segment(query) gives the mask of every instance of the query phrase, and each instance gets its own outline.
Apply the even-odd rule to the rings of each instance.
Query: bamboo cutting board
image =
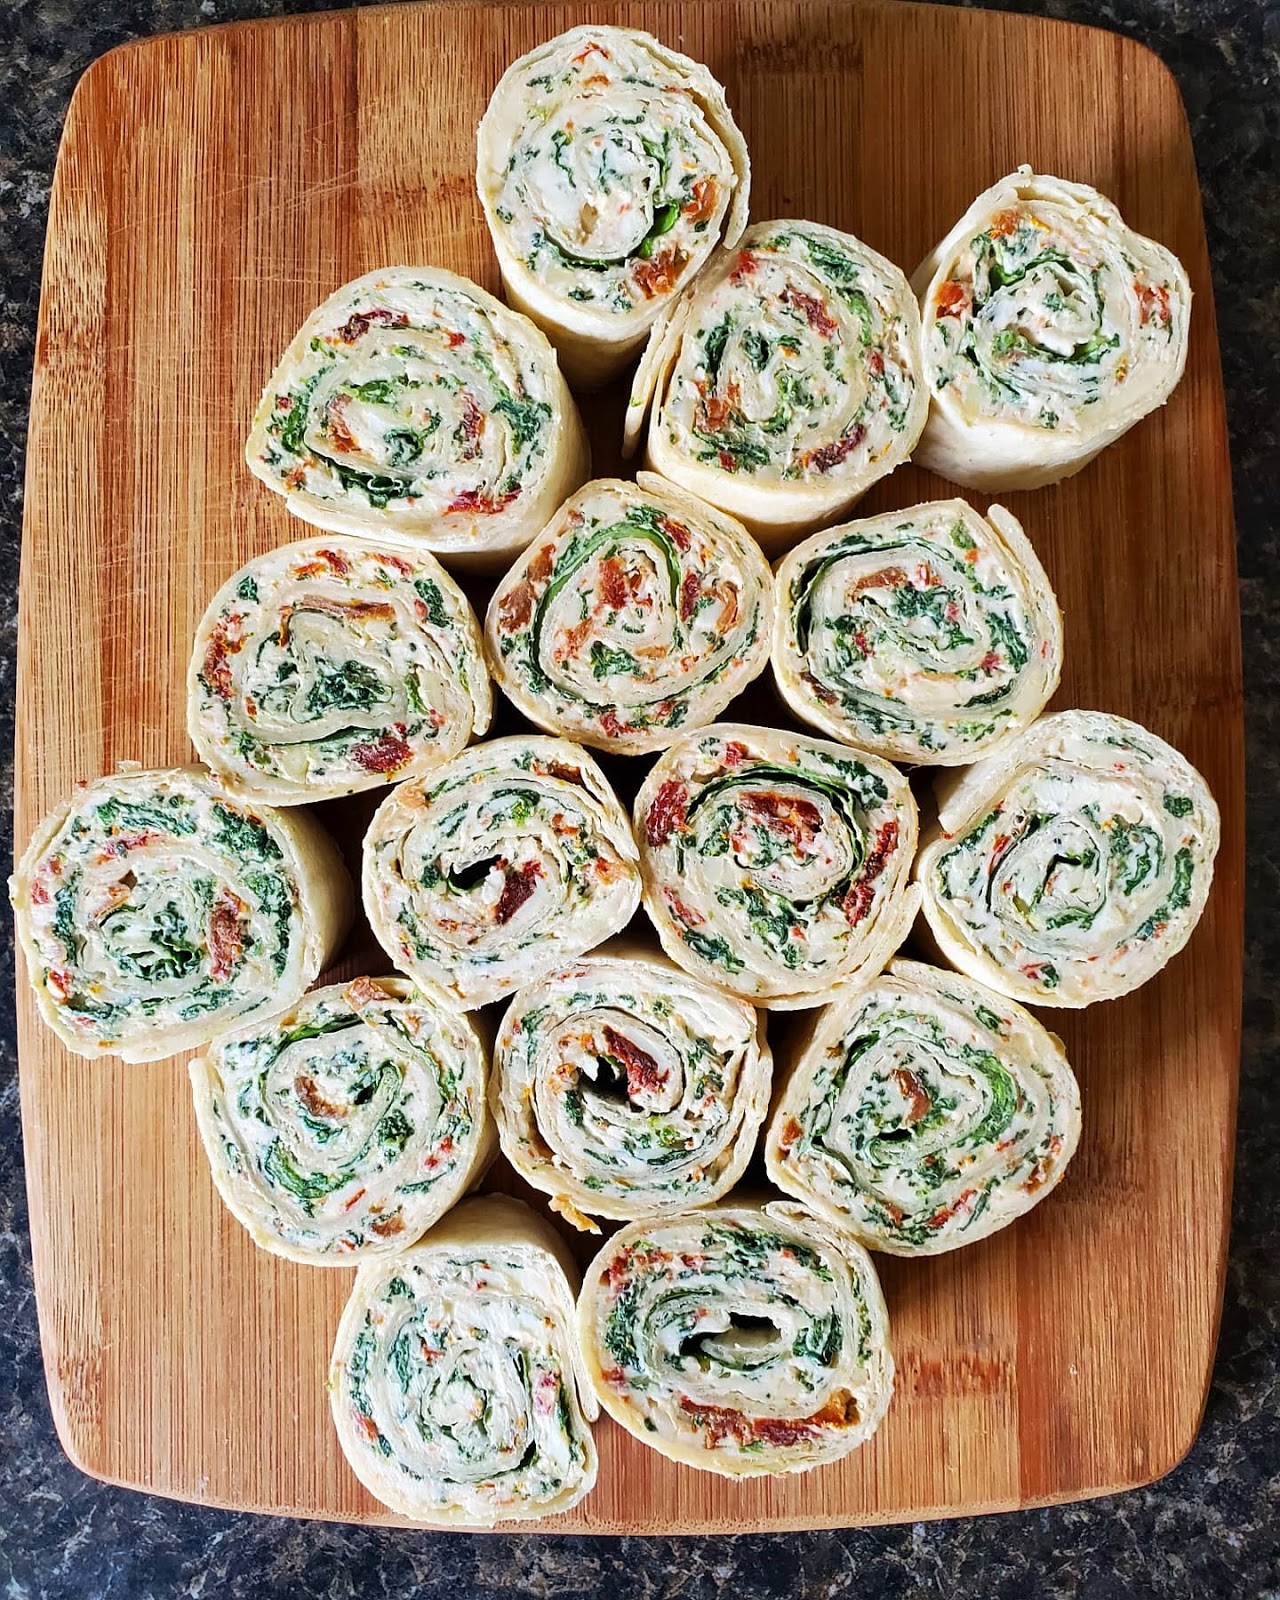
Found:
[[[1071,482],[1012,498],[1051,574],[1067,617],[1066,675],[1055,705],[1100,706],[1138,719],[1182,748],[1205,773],[1223,809],[1224,841],[1208,911],[1188,950],[1142,992],[1082,1014],[1054,1014],[1084,1091],[1086,1136],[1064,1186],[1046,1205],[995,1238],[934,1261],[881,1260],[899,1373],[896,1403],[878,1437],[850,1460],[803,1477],[735,1484],[673,1465],[602,1422],[600,1484],[586,1503],[546,1528],[585,1532],[759,1530],[909,1519],[1062,1501],[1150,1481],[1181,1459],[1198,1425],[1216,1341],[1230,1184],[1241,984],[1242,732],[1237,598],[1223,401],[1199,198],[1185,118],[1171,76],[1133,41],[1052,22],[955,10],[800,0],[568,5],[411,6],[228,27],[128,46],[95,64],[73,98],[52,196],[30,439],[19,644],[17,838],[72,784],[129,758],[152,766],[189,758],[180,691],[190,638],[207,596],[240,561],[305,531],[243,469],[241,447],[264,377],[306,313],[341,282],[382,264],[432,262],[498,285],[472,178],[474,127],[499,73],[515,55],[581,19],[643,25],[707,63],[725,85],[754,155],[753,216],[807,216],[854,232],[909,270],[983,187],[1020,161],[1095,184],[1187,263],[1197,295],[1187,376],[1171,402]],[[207,1504],[366,1521],[389,1521],[346,1468],[330,1427],[322,1379],[349,1274],[288,1265],[258,1252],[220,1206],[200,1157],[183,1066],[83,1063],[39,1029],[20,974],[21,1088],[38,1300],[52,1411],[68,1455],[93,1476]],[[863,502],[874,512],[949,490],[906,467]],[[589,403],[600,472],[615,468],[622,394]],[[363,811],[355,803],[323,809],[354,855]],[[367,933],[349,949],[344,974],[372,959]]]

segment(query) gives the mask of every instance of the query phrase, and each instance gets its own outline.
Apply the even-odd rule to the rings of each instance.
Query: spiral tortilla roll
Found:
[[[304,521],[341,533],[393,539],[491,569],[501,565],[532,539],[561,501],[589,475],[589,453],[582,424],[548,343],[537,327],[468,280],[435,267],[394,267],[368,274],[342,287],[311,315],[284,354],[264,392],[246,448],[248,467]]]
[[[778,1009],[804,1008],[826,1002],[835,988],[878,973],[907,935],[919,903],[919,892],[908,880],[917,837],[917,812],[909,786],[898,770],[879,758],[803,735],[733,724],[720,724],[682,739],[655,764],[636,798],[635,817],[645,883],[645,904],[668,955],[687,971],[744,998]]]
[[[1209,891],[1219,838],[1218,810],[1202,777],[1174,748],[1126,718],[1093,711],[1066,711],[1042,718],[995,755],[956,777],[940,794],[938,835],[921,853],[916,866],[928,925],[945,959],[972,978],[1027,1004],[1076,1008],[1127,993],[1149,980],[1184,946],[1198,922]]]
[[[130,1063],[158,1059],[205,1043],[250,1015],[296,1001],[335,954],[351,917],[351,884],[334,844],[311,817],[239,801],[223,792],[201,768],[128,769],[81,786],[40,823],[9,885],[18,933],[41,1016],[71,1051],[90,1058],[114,1053]]]
[[[839,518],[873,482],[908,459],[924,423],[928,402],[920,371],[920,330],[917,306],[900,269],[851,236],[812,222],[780,221],[752,225],[737,252],[723,251],[655,324],[633,385],[626,426],[626,447],[635,448],[648,415],[647,463],[666,477],[741,520],[768,547]]]
[[[838,1230],[871,1249],[897,1255],[933,1255],[957,1248],[995,1233],[1040,1202],[1059,1182],[1078,1142],[1081,1122],[1080,1094],[1059,1040],[1018,1005],[979,984],[916,962],[898,960],[864,989],[822,1012],[792,1067],[770,1119],[765,1159],[771,1181]]]
[[[799,1472],[839,1459],[866,1441],[878,1427],[892,1398],[894,1368],[888,1341],[887,1315],[873,1264],[864,1249],[789,1203],[711,1208],[668,1219],[632,1223],[613,1236],[586,1270],[578,1307],[579,1336],[590,1379],[605,1410],[629,1432],[670,1459],[729,1477]]]
[[[695,276],[718,242],[735,245],[745,226],[749,196],[749,155],[720,86],[705,67],[634,28],[580,25],[549,41],[514,62],[497,85],[478,130],[477,185],[510,303],[531,317],[556,345],[564,371],[574,385],[595,386],[616,375],[639,350],[659,310]]]
[[[762,553],[741,527],[650,474],[641,473],[636,484],[599,479],[574,494],[494,592],[486,623],[486,642],[495,678],[518,709],[540,726],[617,753],[636,754],[667,746],[681,729],[710,723],[763,668],[768,653],[774,581]]]
[[[640,900],[638,854],[626,815],[593,759],[570,741],[538,736],[516,736],[475,746],[427,777],[399,785],[379,807],[364,838],[363,901],[374,934],[395,964],[418,981],[439,984],[454,1004],[470,1009],[500,998],[589,950],[625,926]]]
[[[1127,228],[1114,204],[1089,186],[1035,173],[1025,165],[984,192],[918,269],[912,281],[922,306],[924,371],[932,406],[914,460],[957,483],[990,492],[1039,488],[1073,474],[1169,397],[1181,378],[1186,360],[1191,291],[1185,270],[1171,251]]]
[[[420,774],[449,759],[488,727],[492,701],[479,630],[467,599],[434,559],[424,552],[412,556],[339,536],[290,544],[255,558],[231,577],[213,598],[197,630],[188,676],[188,728],[197,752],[229,789],[283,806],[348,794]]]
[[[706,1204],[728,1193],[747,1165],[769,1102],[772,1060],[759,1015],[751,1006],[689,977],[668,961],[638,947],[617,947],[566,966],[518,994],[501,1022],[490,1093],[503,1151],[516,1170],[576,1226],[598,1232],[588,1214],[625,1219],[657,1216]]]
[[[470,1023],[403,978],[361,979],[310,992],[294,1007],[222,1038],[190,1066],[195,1113],[212,1176],[224,1202],[259,1246],[293,1261],[346,1267],[365,1257],[391,1254],[419,1238],[481,1176],[496,1143],[486,1108],[486,1052]]]
[[[328,1382],[332,1414],[342,1449],[358,1478],[384,1505],[415,1520],[451,1527],[490,1526],[499,1521],[536,1519],[567,1511],[590,1491],[596,1479],[597,1457],[588,1422],[599,1413],[582,1376],[575,1342],[573,1293],[578,1277],[566,1249],[548,1224],[519,1202],[496,1195],[464,1201],[423,1239],[400,1255],[362,1264],[337,1332]]]
[[[1004,508],[992,505],[985,520],[961,499],[917,505],[819,533],[789,553],[779,566],[772,655],[775,679],[784,698],[799,717],[835,737],[897,761],[948,766],[973,762],[1035,719],[1057,687],[1062,661],[1062,620],[1050,583],[1020,525]]]

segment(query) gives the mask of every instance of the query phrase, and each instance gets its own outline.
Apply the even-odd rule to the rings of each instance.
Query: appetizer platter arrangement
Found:
[[[864,153],[872,43],[937,88],[939,28],[994,74],[993,32],[1051,25],[807,3],[701,12],[426,7],[221,31],[184,65],[206,92],[252,63],[316,116],[343,49],[360,67],[353,123],[376,178],[366,227],[332,220],[317,146],[286,134],[213,262],[167,268],[163,308],[184,327],[217,296],[236,328],[226,349],[196,344],[219,399],[182,493],[151,482],[142,436],[128,435],[138,539],[172,516],[142,610],[165,604],[161,635],[95,630],[98,760],[41,766],[34,573],[56,574],[58,367],[85,346],[67,295],[62,236],[85,237],[64,172],[100,156],[89,118],[165,40],[96,67],[73,105],[53,206],[24,561],[20,808],[30,836],[9,886],[23,958],[23,1088],[43,1337],[59,1434],[88,1471],[191,1498],[312,1514],[574,1530],[808,1526],[1044,1502],[1145,1481],[1189,1445],[1203,1398],[1220,1290],[1239,986],[1239,676],[1220,465],[1221,415],[1200,233],[1133,181],[1073,137],[966,146],[944,208],[916,176],[847,190],[828,159],[833,128]],[[429,112],[435,144],[392,158],[360,118],[403,116],[408,90],[380,72],[392,32],[440,42],[472,21],[488,46]],[[123,1205],[174,1337],[151,1366],[135,1339],[145,1271],[126,1282],[107,1214]],[[231,271],[256,207],[275,234],[305,210],[292,278]],[[782,160],[754,51],[781,60],[796,122]],[[50,1204],[74,1161],[77,1178],[78,1249]],[[173,202],[194,244],[218,207],[183,190]],[[1149,633],[1122,625],[1158,565]],[[114,277],[77,314],[113,326]],[[137,1428],[118,1409],[131,1386],[152,1396]],[[1122,44],[1063,29],[1082,56]],[[1157,1073],[1184,1106],[1150,1111]],[[1175,94],[1140,55],[1150,102]],[[1153,683],[1139,663],[1157,647],[1173,664]],[[219,1329],[254,1359],[219,1359]],[[1147,1230],[1121,1245],[1114,1210]]]

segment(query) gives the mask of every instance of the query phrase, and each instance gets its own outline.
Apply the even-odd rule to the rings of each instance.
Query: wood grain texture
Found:
[[[1085,1094],[1085,1139],[1064,1185],[1046,1205],[991,1240],[935,1261],[882,1261],[899,1371],[897,1400],[879,1436],[847,1462],[798,1478],[735,1484],[674,1466],[603,1422],[599,1487],[556,1531],[703,1531],[843,1525],[1051,1503],[1149,1481],[1181,1459],[1197,1429],[1215,1343],[1230,1185],[1241,983],[1242,745],[1237,593],[1221,383],[1194,162],[1178,94],[1165,68],[1133,41],[1048,21],[925,7],[734,0],[651,4],[415,6],[221,28],[124,47],[93,66],[69,112],[52,199],[31,428],[19,646],[17,838],[73,783],[127,758],[153,765],[189,758],[180,691],[189,643],[206,598],[239,561],[306,531],[243,468],[241,448],[264,377],[306,313],[341,282],[382,264],[432,262],[498,285],[472,178],[474,126],[503,67],[536,42],[584,18],[643,25],[706,62],[725,84],[754,156],[753,216],[807,216],[854,232],[909,271],[980,190],[1019,161],[1095,184],[1186,262],[1197,295],[1187,376],[1170,404],[1068,484],[1009,499],[1050,571],[1067,617],[1066,675],[1054,705],[1098,706],[1136,718],[1183,749],[1205,773],[1223,809],[1224,843],[1208,911],[1188,950],[1143,991],[1079,1015],[1054,1015]],[[183,1067],[83,1063],[41,1031],[19,974],[21,1089],[41,1330],[54,1414],[65,1449],[87,1473],[212,1505],[388,1522],[345,1466],[330,1426],[322,1379],[349,1275],[289,1265],[260,1253],[220,1206],[200,1156]],[[615,468],[622,395],[616,388],[588,406],[601,472]],[[873,512],[949,491],[906,467],[863,502]],[[367,806],[351,801],[322,813],[354,853]],[[373,958],[358,935],[342,971]]]

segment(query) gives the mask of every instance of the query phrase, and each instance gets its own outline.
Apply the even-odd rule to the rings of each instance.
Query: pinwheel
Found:
[[[1004,994],[1031,1004],[1076,1008],[1127,993],[1152,978],[1187,942],[1206,904],[1219,837],[1219,813],[1202,777],[1179,752],[1134,722],[1096,711],[1066,711],[1042,718],[1000,752],[954,778],[940,792],[938,836],[922,851],[916,866],[927,922],[944,957],[960,970]]]
[[[225,1036],[189,1066],[196,1117],[213,1178],[226,1205],[261,1247],[295,1261],[347,1267],[359,1258],[392,1253],[418,1238],[481,1176],[495,1142],[485,1106],[485,1051],[470,1023],[406,980],[363,978],[311,992],[293,1007]]]
[[[489,726],[491,694],[476,620],[464,595],[433,558],[335,537],[287,545],[254,559],[228,580],[210,603],[197,631],[188,677],[188,727],[195,749],[229,789],[284,806],[346,794],[421,774],[451,757]]]
[[[1080,1134],[1080,1094],[1059,1041],[1018,1005],[968,979],[911,961],[896,961],[867,987],[822,1012],[794,1063],[771,1118],[766,1149],[767,1172],[777,1185],[837,1229],[872,1249],[900,1255],[933,1255],[985,1238],[1029,1210],[1057,1186]]]
[[[636,1437],[670,1459],[732,1478],[802,1471],[844,1457],[873,1434],[891,1403],[893,1379],[886,1310],[868,1253],[789,1203],[711,1208],[668,1219],[632,1223],[611,1238],[586,1270],[578,1308],[580,1339],[590,1378],[604,1410]]]
[[[809,222],[779,221],[753,225],[736,252],[723,250],[655,324],[632,389],[626,427],[627,448],[635,448],[648,416],[647,461],[656,471],[743,521],[767,546],[837,519],[875,481],[908,459],[924,423],[928,399],[920,373],[920,318],[906,279],[896,267],[850,235]]]
[[[573,1290],[578,1277],[565,1247],[548,1224],[519,1202],[497,1195],[464,1201],[421,1241],[397,1256],[362,1264],[337,1331],[328,1385],[338,1440],[356,1476],[377,1499],[406,1517],[447,1527],[489,1526],[499,1521],[535,1519],[566,1511],[591,1491],[598,1468],[589,1423],[599,1412],[581,1376],[575,1344]]]
[[[659,310],[696,274],[719,241],[734,246],[745,227],[749,194],[749,156],[722,89],[707,69],[635,28],[580,25],[516,60],[500,81],[478,129],[477,184],[509,300],[548,333],[572,382],[594,386],[615,375],[640,348]]]
[[[18,932],[41,1016],[71,1050],[88,1058],[114,1053],[130,1063],[157,1059],[203,1044],[247,1016],[296,1001],[335,954],[350,917],[351,885],[336,848],[320,827],[305,814],[249,805],[226,794],[197,767],[152,771],[130,768],[82,786],[42,821],[9,884]]]
[[[917,812],[906,778],[882,759],[803,735],[721,723],[682,740],[657,761],[637,796],[635,814],[645,882],[645,904],[668,954],[688,971],[747,999],[784,1010],[819,1005],[830,999],[834,987],[875,975],[905,938],[919,905],[919,891],[908,882],[917,836]]]
[[[382,802],[364,839],[363,901],[374,933],[394,963],[418,981],[439,983],[454,1004],[468,1009],[501,998],[598,944],[627,924],[641,897],[636,849],[626,815],[598,767],[583,749],[565,740],[520,735],[475,746],[427,777],[401,784]]]
[[[1057,687],[1062,658],[1062,621],[1050,583],[1019,523],[1000,506],[991,506],[986,521],[960,499],[918,505],[819,533],[789,553],[779,566],[772,663],[779,690],[797,715],[833,736],[898,761],[943,765],[970,763],[1030,724]]]
[[[517,995],[503,1020],[495,1050],[491,1100],[505,1155],[531,1185],[553,1196],[551,1206],[580,1228],[599,1231],[586,1212],[612,1218],[651,1217],[708,1203],[727,1193],[746,1167],[769,1102],[772,1059],[755,1009],[688,976],[669,962],[638,948],[618,947],[566,966]]]
[[[466,279],[434,267],[398,267],[368,274],[341,288],[307,319],[267,384],[246,449],[247,464],[302,519],[333,531],[401,541],[490,568],[502,565],[533,538],[565,496],[589,475],[589,454],[582,425],[548,342],[536,327]]]
[[[486,641],[494,674],[512,702],[536,724],[603,749],[635,755],[670,744],[680,728],[708,724],[761,671],[768,653],[774,583],[762,553],[740,526],[650,474],[641,473],[636,484],[603,479],[575,493],[498,587],[488,610]]]
[[[990,492],[1041,487],[1075,473],[1146,415],[1166,402],[1182,376],[1186,358],[1191,292],[1185,271],[1173,253],[1128,228],[1113,203],[1089,186],[1039,174],[1023,166],[982,193],[914,275],[923,313],[924,375],[933,404],[914,459],[957,483]]]

